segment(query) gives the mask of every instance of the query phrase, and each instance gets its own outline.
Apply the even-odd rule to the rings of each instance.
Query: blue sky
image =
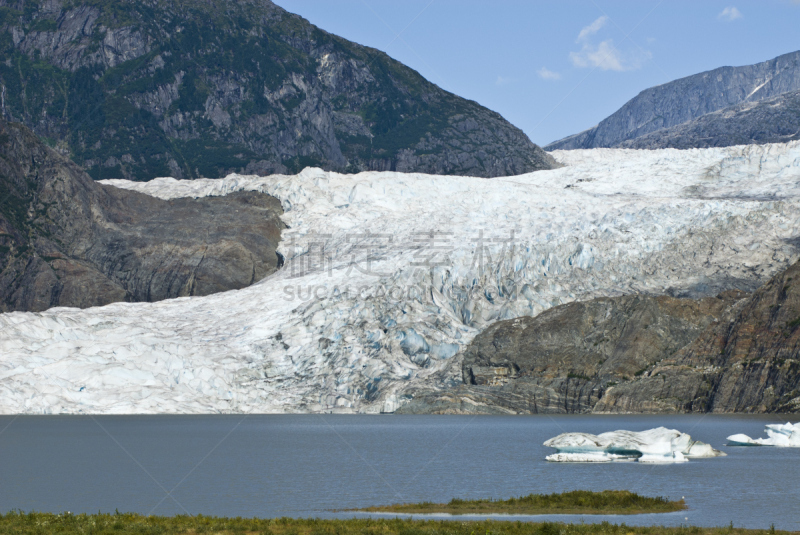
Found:
[[[413,68],[440,87],[491,108],[522,129],[535,143],[544,144],[593,126],[645,88],[721,66],[751,64],[800,49],[800,0],[719,1],[713,0],[614,1],[608,0],[569,1],[475,0],[275,0],[278,5],[304,17],[321,28],[361,44],[377,48]]]

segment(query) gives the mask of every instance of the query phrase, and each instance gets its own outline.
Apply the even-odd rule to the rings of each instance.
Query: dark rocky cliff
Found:
[[[549,144],[546,150],[615,147],[626,141],[640,137],[664,128],[669,128],[692,120],[707,114],[745,102],[757,102],[791,91],[800,90],[800,52],[793,52],[759,64],[737,67],[724,67],[680,79],[644,90],[613,114],[591,129]]]
[[[398,411],[409,413],[509,413],[800,412],[800,262],[749,295],[738,291],[726,292],[715,298],[681,299],[667,297],[627,296],[572,303],[555,307],[537,316],[496,322],[475,338],[465,350],[461,362],[463,384],[454,387],[416,392],[413,400]]]
[[[221,197],[165,201],[134,192],[97,184],[76,165],[46,146],[24,126],[0,121],[0,312],[19,310],[38,311],[57,306],[88,307],[119,301],[154,301],[172,297],[207,294],[247,286],[276,270],[281,261],[275,250],[284,226],[279,217],[282,212],[279,200],[261,193],[243,193]]]
[[[800,412],[800,262],[771,280],[738,306],[728,311],[720,321],[710,326],[691,344],[647,370],[641,377],[612,389],[595,407],[595,412]]]
[[[24,123],[95,178],[123,178],[147,180],[160,175],[183,178],[223,176],[232,171],[252,173],[297,172],[310,165],[338,171],[390,170],[493,177],[551,168],[556,163],[520,131],[493,111],[444,91],[386,54],[331,35],[266,0],[0,0],[0,83],[5,117]]]
[[[669,128],[662,129],[640,137],[620,143],[618,147],[642,149],[673,148],[683,149],[690,148],[718,147],[749,144],[780,143],[800,139],[800,90],[790,92],[758,102],[747,102],[705,115],[691,121]]]
[[[524,317],[497,322],[478,335],[465,350],[461,366],[463,384],[454,391],[423,396],[415,405],[451,408],[455,405],[462,407],[497,407],[514,412],[533,413],[589,413],[609,388],[643,374],[651,365],[687,345],[742,296],[736,291],[716,298],[694,299],[635,295],[571,303],[552,308],[535,317]]]

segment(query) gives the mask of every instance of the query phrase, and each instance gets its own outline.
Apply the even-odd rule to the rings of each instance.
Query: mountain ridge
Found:
[[[669,128],[665,128],[618,144],[620,148],[650,149],[661,148],[701,148],[751,144],[782,143],[800,139],[800,90],[788,92],[756,102],[745,102],[707,114],[690,121]]]
[[[5,89],[3,114],[22,123],[87,170],[94,179],[115,178],[146,180],[159,176],[187,178],[224,176],[232,171],[252,174],[295,173],[310,165],[341,172],[389,170],[493,177],[553,168],[556,162],[519,130],[493,111],[441,89],[384,53],[332,35],[267,0],[211,2],[207,0],[74,0],[1,0],[0,5],[0,49],[7,60],[0,62],[0,83]]]
[[[800,51],[785,54],[761,63],[737,67],[722,67],[685,77],[645,89],[615,112],[595,126],[582,132],[557,140],[545,146],[546,150],[620,147],[625,142],[662,129],[676,126],[713,112],[745,102],[755,102],[774,97],[787,92],[800,89]]]

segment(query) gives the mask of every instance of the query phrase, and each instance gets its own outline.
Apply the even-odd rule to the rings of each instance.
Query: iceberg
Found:
[[[727,455],[703,442],[693,440],[689,434],[672,429],[659,427],[654,429],[638,432],[622,430],[603,433],[599,435],[578,432],[561,434],[544,442],[545,446],[555,448],[557,452],[546,457],[547,462],[621,462],[668,463],[686,462],[692,458],[703,458]]]
[[[770,424],[765,426],[768,437],[754,439],[744,434],[735,434],[727,437],[729,446],[765,446],[788,447],[800,447],[800,422],[793,424],[789,422],[785,424]]]

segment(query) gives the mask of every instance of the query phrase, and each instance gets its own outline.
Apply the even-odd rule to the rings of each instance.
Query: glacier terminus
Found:
[[[800,234],[800,141],[783,144],[683,150],[591,149],[551,153],[564,167],[512,177],[483,178],[378,172],[345,175],[309,167],[297,175],[247,176],[234,174],[221,179],[178,180],[161,177],[146,183],[112,179],[104,183],[166,199],[223,195],[242,190],[260,190],[281,200],[287,227],[278,250],[286,262],[280,270],[248,288],[202,297],[187,297],[152,303],[118,303],[90,309],[55,308],[39,313],[15,312],[0,315],[0,413],[212,413],[393,412],[409,398],[408,390],[418,385],[448,385],[460,382],[459,353],[485,326],[497,320],[537,314],[553,306],[577,300],[634,293],[700,296],[735,288],[751,290],[799,258],[795,240]]]

